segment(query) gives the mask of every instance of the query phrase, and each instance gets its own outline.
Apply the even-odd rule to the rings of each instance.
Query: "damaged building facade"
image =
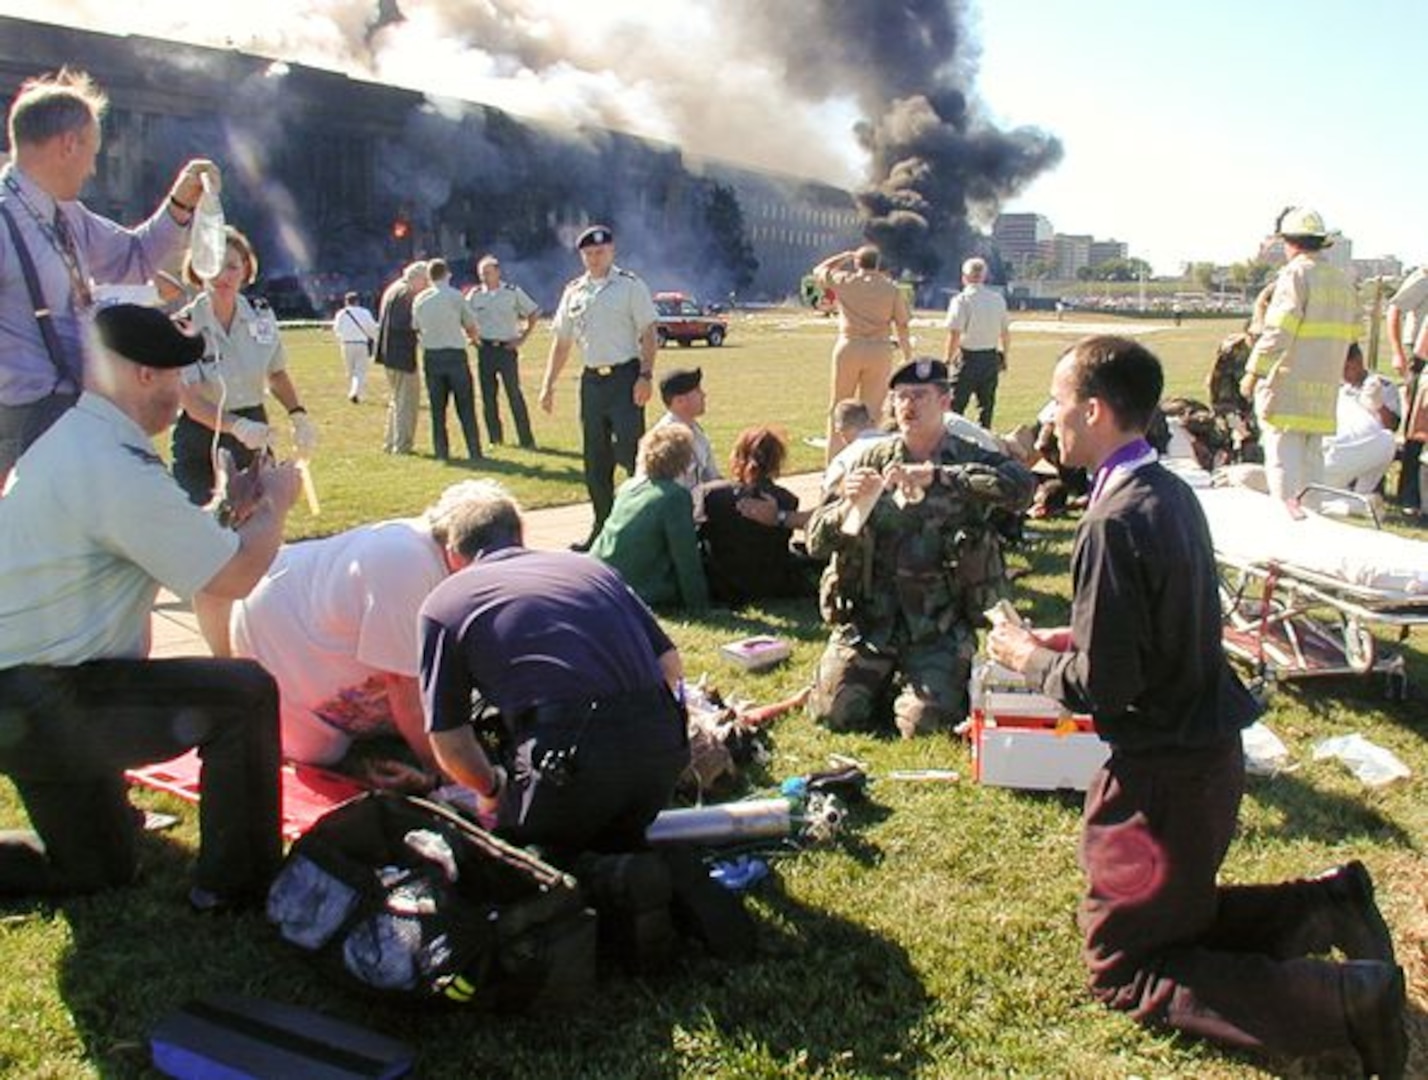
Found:
[[[851,193],[831,186],[687,156],[680,148],[605,129],[557,130],[476,103],[432,100],[419,93],[244,53],[130,35],[118,36],[0,17],[0,103],[6,108],[23,79],[67,65],[91,73],[110,99],[98,169],[84,196],[91,208],[122,222],[140,221],[157,203],[183,160],[210,156],[224,167],[227,219],[253,237],[261,258],[263,285],[278,308],[288,314],[324,314],[349,287],[372,296],[409,259],[440,255],[452,262],[458,283],[472,279],[474,258],[489,251],[548,309],[577,266],[569,242],[590,221],[607,221],[617,229],[622,261],[657,288],[682,289],[709,299],[781,299],[796,295],[800,278],[819,258],[860,242],[862,222]]]

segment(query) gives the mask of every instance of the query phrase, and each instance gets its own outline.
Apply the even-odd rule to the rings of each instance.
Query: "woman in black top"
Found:
[[[809,513],[798,509],[798,497],[775,483],[788,452],[784,434],[768,426],[746,428],[737,439],[730,456],[730,479],[709,482],[696,489],[696,515],[712,600],[735,605],[758,598],[812,596],[817,570],[809,560],[789,548],[793,530],[806,524]]]

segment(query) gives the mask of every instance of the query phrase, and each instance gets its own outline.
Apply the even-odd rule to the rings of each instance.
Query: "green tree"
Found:
[[[753,281],[759,265],[746,234],[741,205],[733,188],[718,182],[710,185],[704,212],[705,222],[710,234],[710,255],[715,267],[726,280],[728,291],[740,292],[747,288]]]
[[[1045,280],[1051,278],[1056,270],[1053,263],[1044,259],[1031,259],[1025,263],[1019,276],[1024,279],[1033,280]]]
[[[1216,265],[1211,262],[1196,262],[1188,265],[1185,277],[1205,292],[1212,292],[1216,281]]]
[[[1094,279],[1100,281],[1123,282],[1137,281],[1143,275],[1148,278],[1151,274],[1151,267],[1145,260],[1132,257],[1124,259],[1113,259],[1100,263],[1095,269]]]
[[[1240,291],[1247,300],[1250,293],[1259,291],[1274,273],[1274,267],[1264,261],[1256,259],[1232,264],[1229,269],[1229,283]]]

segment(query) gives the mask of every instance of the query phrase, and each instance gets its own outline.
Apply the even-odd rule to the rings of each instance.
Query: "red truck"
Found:
[[[721,347],[727,335],[728,321],[724,316],[707,310],[691,297],[681,292],[660,292],[653,295],[657,313],[656,331],[660,347],[673,340],[685,348],[697,340],[705,341],[711,347]]]

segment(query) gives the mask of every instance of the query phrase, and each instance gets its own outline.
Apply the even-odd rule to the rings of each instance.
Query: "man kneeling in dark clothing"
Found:
[[[643,603],[613,570],[593,558],[568,552],[538,552],[524,548],[518,506],[493,482],[489,499],[470,499],[459,513],[475,518],[452,532],[469,538],[460,553],[473,561],[432,591],[421,609],[421,685],[433,752],[445,772],[496,806],[497,832],[516,843],[540,845],[552,860],[565,864],[580,852],[613,853],[643,850],[645,829],[666,804],[688,759],[686,720],[673,692],[683,675],[680,654]],[[471,727],[474,697],[500,711],[509,747],[505,763],[492,763]],[[669,881],[654,880],[641,900],[668,901]],[[659,879],[662,871],[636,863],[636,874]]]
[[[1235,828],[1245,777],[1240,732],[1260,711],[1229,666],[1223,651],[1216,570],[1208,527],[1193,490],[1160,466],[1144,435],[1164,386],[1160,364],[1146,348],[1126,338],[1092,337],[1078,343],[1060,359],[1053,376],[1055,423],[1064,463],[1094,470],[1090,506],[1078,529],[1072,559],[1074,590],[1071,627],[1047,632],[1000,625],[989,637],[989,654],[1071,708],[1091,713],[1112,754],[1087,792],[1080,856],[1088,887],[1078,914],[1095,997],[1138,1018],[1241,1047],[1294,1055],[1356,1050],[1367,1076],[1402,1077],[1407,1054],[1404,981],[1366,869],[1357,861],[1313,879],[1258,886],[1217,887],[1217,875]],[[1342,963],[1313,958],[1334,948],[1348,959]]]

